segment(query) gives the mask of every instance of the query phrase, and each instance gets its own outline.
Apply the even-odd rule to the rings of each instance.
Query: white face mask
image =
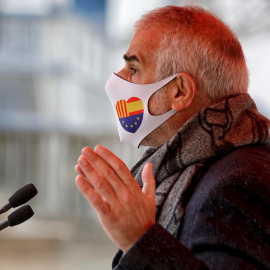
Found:
[[[172,80],[177,76],[177,73],[165,79],[155,83],[149,84],[137,84],[126,81],[115,74],[112,74],[105,86],[105,90],[113,106],[117,123],[120,141],[126,142],[137,147],[138,147],[141,141],[151,132],[173,115],[176,111],[171,110],[161,115],[154,116],[149,113],[148,106],[148,101],[153,94]]]

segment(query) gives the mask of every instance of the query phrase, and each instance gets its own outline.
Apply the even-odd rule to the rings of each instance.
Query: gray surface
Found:
[[[116,251],[116,247],[108,241],[96,242],[84,242],[58,241],[22,240],[0,240],[0,270],[72,270],[76,269],[81,270],[89,270],[93,269],[98,270],[102,270],[111,269],[111,261]]]

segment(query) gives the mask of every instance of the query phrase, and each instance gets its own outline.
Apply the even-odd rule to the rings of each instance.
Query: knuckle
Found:
[[[98,213],[101,214],[106,214],[107,212],[107,208],[105,203],[100,197],[96,196],[97,197],[93,198],[91,204],[94,209],[97,210]]]
[[[102,204],[102,200],[97,196],[93,196],[91,202],[92,206],[95,207],[100,207]]]
[[[124,170],[126,166],[125,165],[124,163],[119,161],[119,162],[116,163],[115,166],[116,171],[120,171]]]
[[[105,168],[103,173],[104,175],[107,179],[112,179],[113,178],[115,174],[113,170],[111,168],[107,167],[108,168]]]
[[[126,191],[127,192],[123,192],[122,197],[123,203],[127,204],[131,204],[132,200],[133,200],[133,196],[130,192]]]
[[[95,186],[95,189],[100,190],[104,190],[108,189],[108,183],[107,185],[106,181],[101,180],[97,181],[97,182]]]

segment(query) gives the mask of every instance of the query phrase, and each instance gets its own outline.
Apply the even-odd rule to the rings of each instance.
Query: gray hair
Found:
[[[184,7],[168,6],[153,10],[143,16],[137,22],[134,27],[135,32],[141,31],[147,29],[153,29],[160,32],[161,36],[161,43],[154,55],[157,64],[156,69],[156,81],[160,80],[172,74],[184,72],[190,74],[194,79],[198,89],[202,91],[205,95],[214,100],[218,100],[224,97],[248,92],[249,75],[241,45],[237,38],[228,26],[215,16],[209,12],[201,8],[188,6]]]

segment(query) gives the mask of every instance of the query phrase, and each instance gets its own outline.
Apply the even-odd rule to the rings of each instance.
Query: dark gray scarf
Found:
[[[269,133],[270,121],[266,118],[258,113],[257,109],[255,104],[248,94],[244,94],[228,98],[221,102],[203,110],[189,120],[167,143],[156,149],[148,149],[139,162],[135,165],[131,171],[138,182],[142,187],[141,173],[144,166],[147,162],[153,163],[153,171],[156,181],[157,186],[156,191],[156,204],[157,208],[156,215],[157,222],[163,226],[172,235],[177,236],[182,217],[185,210],[185,197],[187,189],[196,182],[204,172],[207,167],[207,163],[213,158],[220,155],[242,146],[257,143],[270,143],[270,137]]]

